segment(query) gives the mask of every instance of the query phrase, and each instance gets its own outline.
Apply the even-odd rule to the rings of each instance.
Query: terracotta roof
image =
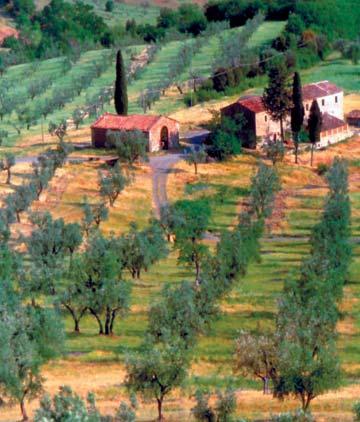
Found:
[[[99,119],[90,127],[93,128],[105,129],[114,130],[126,130],[124,131],[139,130],[145,132],[149,132],[154,125],[162,116],[146,115],[136,115],[122,116],[110,113],[106,113],[99,117]]]
[[[238,101],[239,104],[247,108],[255,113],[265,112],[265,108],[262,101],[262,97],[260,96],[244,96],[246,97],[241,97]]]
[[[342,89],[333,84],[328,81],[322,81],[314,83],[304,85],[302,90],[303,96],[303,100],[312,100],[318,98],[327,96],[342,92]]]
[[[349,118],[360,119],[360,110],[353,110],[347,114],[347,118]]]
[[[9,26],[2,25],[1,27],[0,25],[0,44],[2,44],[6,38],[11,37],[19,38],[19,33],[16,29]]]
[[[342,120],[338,118],[327,113],[323,113],[322,118],[322,127],[321,132],[334,129],[341,127],[346,126],[346,123]]]

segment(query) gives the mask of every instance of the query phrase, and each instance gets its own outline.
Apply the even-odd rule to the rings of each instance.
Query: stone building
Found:
[[[347,114],[347,121],[349,125],[356,127],[360,127],[360,110],[352,110],[351,112]]]
[[[92,146],[96,148],[102,148],[106,145],[107,135],[107,131],[128,131],[126,132],[138,131],[142,132],[148,140],[148,148],[149,152],[153,152],[175,148],[179,145],[179,123],[175,120],[164,116],[142,115],[136,115],[122,116],[114,114],[104,113],[91,127]]]
[[[347,124],[344,120],[343,103],[343,90],[328,81],[315,82],[317,83],[308,84],[303,87],[303,102],[305,110],[305,126],[313,100],[317,100],[320,110],[323,115],[323,125],[321,135],[321,141],[317,147],[322,147],[342,140],[351,135],[350,134]],[[280,124],[272,119],[264,107],[261,96],[252,95],[242,97],[234,103],[221,109],[221,116],[233,117],[242,113],[246,120],[246,131],[252,133],[255,138],[263,140],[271,136],[280,136]],[[288,118],[284,123],[284,129],[290,129],[290,119]]]

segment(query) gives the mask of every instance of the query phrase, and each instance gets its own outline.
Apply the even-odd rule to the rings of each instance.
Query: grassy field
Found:
[[[27,64],[10,67],[2,79],[3,83],[10,84],[9,94],[25,100],[20,104],[25,107],[36,108],[41,101],[50,96],[55,87],[67,87],[73,79],[84,73],[98,60],[106,54],[112,54],[107,50],[95,50],[84,53],[76,63],[65,73],[63,72],[64,58],[47,60],[33,64]],[[142,112],[141,108],[138,103],[139,96],[143,90],[156,86],[159,82],[167,79],[170,64],[175,60],[183,44],[183,41],[175,41],[166,44],[157,52],[152,62],[143,69],[138,78],[129,85],[129,103],[130,113]],[[88,99],[102,88],[111,86],[114,79],[114,68],[110,66],[98,77],[93,80],[90,86],[82,91],[80,95],[66,103],[65,107],[49,114],[43,124],[46,133],[49,121],[59,121],[70,117],[73,110],[84,105]],[[192,68],[204,76],[209,76],[214,58],[219,47],[219,34],[211,37],[193,57]],[[19,136],[13,124],[17,125],[17,117],[15,112],[5,116],[1,126],[9,132],[9,138],[5,141],[4,146],[12,146],[16,143],[22,145],[26,139],[40,133],[42,129],[40,121],[28,130],[23,129]],[[280,22],[265,22],[256,32],[250,40],[251,47],[257,47],[273,39],[281,30],[284,24]],[[154,108],[149,112],[159,112],[167,114],[176,110],[183,106],[182,101],[178,94],[173,96],[171,89],[166,96],[156,103]],[[52,83],[44,93],[31,100],[27,91],[31,79],[39,79],[45,76],[50,79]],[[128,63],[132,55],[139,54],[145,47],[140,45],[123,50],[125,62]],[[189,69],[184,71],[179,80],[187,80]],[[231,36],[232,31],[241,31],[241,27],[226,32],[227,36]],[[106,111],[113,111],[113,105],[105,106]],[[15,82],[22,79],[26,82],[20,85]],[[87,125],[90,120],[84,121]],[[31,75],[30,81],[27,75]]]
[[[301,164],[294,168],[291,155],[279,166],[282,182],[282,193],[277,200],[274,215],[267,223],[267,231],[261,245],[262,261],[251,265],[246,276],[242,278],[221,305],[222,314],[207,333],[200,339],[184,392],[177,391],[166,401],[165,412],[169,421],[191,420],[189,411],[193,405],[192,395],[196,387],[203,386],[213,391],[230,385],[236,388],[239,402],[238,415],[252,420],[262,418],[270,414],[295,408],[298,404],[291,400],[282,403],[261,394],[261,384],[256,380],[244,378],[233,372],[233,360],[234,340],[239,330],[244,329],[256,332],[273,328],[277,300],[285,278],[298,269],[301,258],[308,252],[306,237],[319,217],[326,192],[325,182],[309,165],[309,154],[305,153],[300,156]],[[133,290],[131,311],[127,317],[117,321],[114,338],[98,337],[96,322],[89,316],[81,322],[81,335],[72,335],[72,321],[64,314],[67,336],[64,358],[45,366],[46,389],[52,393],[62,384],[69,384],[84,397],[89,389],[95,392],[101,409],[111,413],[125,394],[123,383],[125,375],[123,361],[129,351],[138,349],[146,328],[146,312],[150,304],[157,300],[163,286],[167,283],[176,284],[185,279],[192,280],[195,274],[178,264],[176,251],[171,251],[170,255],[155,265],[137,281],[133,282]],[[249,185],[250,177],[255,170],[257,157],[244,154],[228,162],[201,165],[197,177],[184,161],[177,164],[168,181],[168,193],[170,200],[203,196],[210,198],[213,212],[210,230],[218,232],[234,223]],[[318,421],[350,421],[352,404],[360,392],[360,303],[358,298],[360,293],[360,248],[358,244],[354,248],[354,258],[342,306],[343,315],[338,327],[338,347],[345,375],[343,387],[314,401],[313,411]],[[33,209],[49,210],[57,217],[63,217],[68,221],[80,220],[81,216],[79,205],[85,193],[95,199],[98,194],[96,179],[97,170],[102,166],[101,161],[92,163],[67,165],[58,172],[50,187]],[[151,212],[151,174],[147,166],[140,166],[137,171],[136,182],[121,195],[110,213],[110,220],[101,226],[104,231],[126,231],[131,219],[143,226]],[[321,162],[330,162],[334,156],[341,155],[350,160],[350,189],[352,204],[352,224],[354,236],[360,236],[360,180],[358,171],[360,158],[360,145],[359,138],[334,146],[315,155],[315,165]],[[140,403],[139,421],[148,421],[155,417],[154,403]],[[17,408],[12,408],[0,413],[0,421],[12,421],[17,415]],[[28,226],[25,218],[23,225],[15,225],[14,229],[26,233]],[[20,183],[25,169],[18,167],[15,183]]]

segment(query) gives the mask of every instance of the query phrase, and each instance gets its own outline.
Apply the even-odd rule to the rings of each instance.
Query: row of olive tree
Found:
[[[142,352],[130,356],[127,362],[127,385],[130,391],[140,394],[145,397],[153,397],[157,403],[159,421],[163,418],[162,409],[164,398],[175,388],[182,385],[187,375],[194,349],[200,334],[205,333],[219,311],[218,303],[232,288],[237,279],[245,274],[250,262],[259,258],[259,239],[263,232],[265,218],[271,214],[275,194],[279,187],[279,179],[273,169],[261,164],[252,181],[248,209],[240,215],[239,223],[234,230],[224,232],[217,245],[215,253],[211,254],[201,240],[206,231],[210,215],[209,205],[202,201],[196,202],[182,201],[162,210],[161,224],[169,238],[175,235],[175,245],[180,251],[180,256],[195,267],[196,282],[183,282],[177,287],[167,285],[163,291],[162,298],[150,307],[149,314],[149,324],[146,337],[141,348]],[[227,403],[230,410],[234,410],[234,397],[230,392],[221,397],[217,409],[225,408]],[[203,397],[192,413],[200,420],[204,420],[205,413],[209,411]]]
[[[245,376],[249,375],[262,379],[265,393],[270,391],[269,384],[272,380],[274,396],[281,399],[292,395],[300,400],[303,411],[308,411],[311,402],[314,398],[339,385],[340,377],[340,366],[335,346],[336,336],[336,327],[340,314],[338,304],[342,297],[343,286],[348,276],[348,271],[351,258],[350,231],[350,203],[348,195],[348,177],[347,164],[342,160],[336,159],[326,177],[329,185],[329,193],[325,201],[324,210],[320,222],[313,227],[310,240],[310,254],[302,260],[299,278],[290,277],[285,283],[284,289],[279,301],[279,309],[276,321],[275,333],[270,335],[263,333],[259,335],[243,332],[236,341],[236,367]]]

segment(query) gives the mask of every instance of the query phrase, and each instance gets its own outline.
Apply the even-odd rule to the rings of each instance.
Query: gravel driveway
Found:
[[[177,153],[169,153],[162,156],[150,157],[150,165],[152,169],[153,187],[153,200],[155,207],[155,212],[159,218],[161,206],[167,203],[167,189],[166,187],[168,174],[171,172],[171,168],[178,162],[183,158],[183,154]]]

